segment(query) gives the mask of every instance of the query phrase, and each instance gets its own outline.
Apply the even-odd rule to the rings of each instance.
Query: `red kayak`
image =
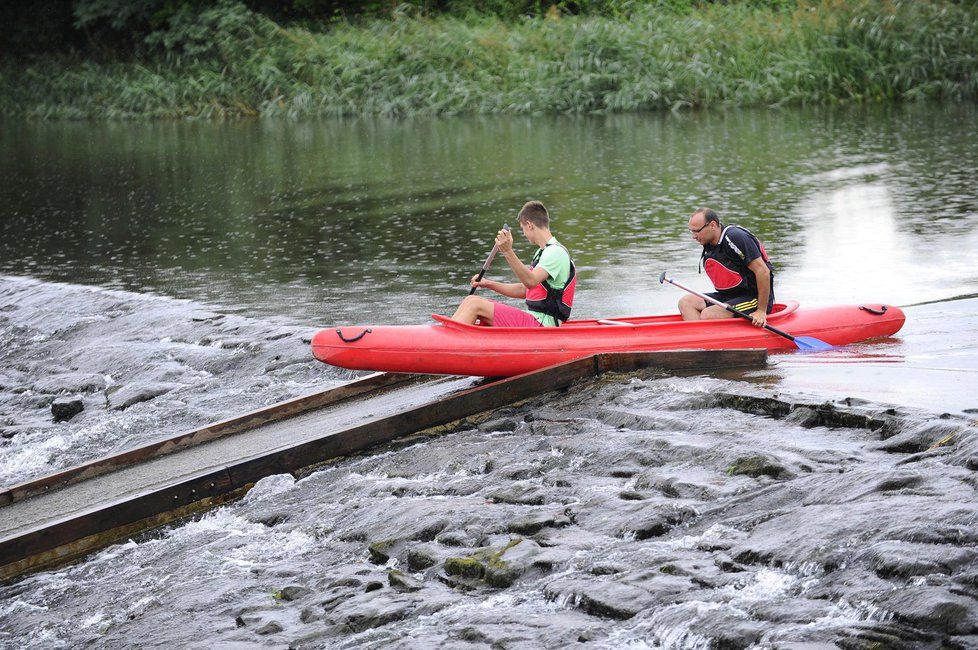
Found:
[[[684,322],[678,315],[570,321],[557,328],[496,328],[458,323],[440,315],[433,315],[436,324],[407,326],[353,326],[320,330],[312,339],[313,354],[321,362],[348,369],[414,373],[488,376],[510,376],[597,353],[691,349],[765,348],[769,350],[797,349],[792,341],[738,319]],[[895,334],[905,322],[905,314],[897,307],[877,304],[800,309],[797,302],[790,301],[785,304],[777,304],[768,318],[768,323],[795,336],[815,337],[832,345],[840,345]]]

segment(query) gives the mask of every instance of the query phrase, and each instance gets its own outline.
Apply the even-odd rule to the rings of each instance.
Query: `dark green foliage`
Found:
[[[165,16],[154,14],[137,57],[100,63],[76,57],[47,58],[28,65],[4,64],[0,69],[0,112],[48,117],[151,117],[264,115],[310,115],[583,112],[609,112],[721,105],[761,105],[929,99],[972,100],[978,98],[978,6],[937,0],[829,0],[787,8],[783,2],[715,3],[658,2],[633,8],[629,17],[569,16],[552,11],[543,17],[507,21],[482,15],[428,18],[400,10],[392,19],[335,23],[327,30],[285,27],[237,2],[226,0],[203,7],[180,2]],[[124,20],[147,20],[147,12],[135,12]]]
[[[38,0],[23,2],[0,2],[0,23],[6,27],[0,33],[0,51],[17,56],[82,49],[91,54],[112,50],[124,53],[139,52],[144,45],[159,44],[163,38],[158,32],[171,32],[180,25],[185,25],[196,15],[204,15],[213,10],[218,3],[201,0]],[[626,16],[649,7],[668,12],[690,12],[696,7],[712,4],[707,0],[244,0],[241,5],[282,25],[294,25],[315,29],[339,20],[401,17],[466,16],[490,16],[510,21],[528,17],[540,17],[548,14]],[[741,4],[764,7],[792,8],[797,0],[736,0]]]

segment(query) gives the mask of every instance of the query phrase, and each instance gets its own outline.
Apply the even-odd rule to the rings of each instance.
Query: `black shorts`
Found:
[[[757,309],[757,294],[723,294],[721,291],[704,294],[726,304],[737,310],[749,314],[753,312]],[[774,302],[774,295],[772,291],[769,297],[767,313],[772,313]]]

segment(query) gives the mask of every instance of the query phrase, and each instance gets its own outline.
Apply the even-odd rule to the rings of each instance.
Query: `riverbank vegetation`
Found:
[[[479,12],[464,3],[447,5],[367,3],[350,13],[334,2],[280,3],[275,10],[228,0],[219,3],[91,0],[40,4],[58,7],[62,37],[51,43],[29,38],[30,20],[7,41],[13,51],[0,66],[0,113],[38,118],[133,118],[494,113],[608,112],[699,107],[865,102],[930,99],[973,101],[978,98],[978,4],[945,0],[855,0],[718,2],[598,0],[556,4],[494,0]]]

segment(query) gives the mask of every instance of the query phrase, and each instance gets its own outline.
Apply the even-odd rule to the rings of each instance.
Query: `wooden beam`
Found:
[[[153,443],[89,462],[0,490],[0,508],[28,497],[67,487],[75,483],[128,466],[191,447],[289,418],[345,400],[388,387],[420,379],[419,375],[392,373],[376,373],[332,389],[281,402],[194,430],[176,435]]]

